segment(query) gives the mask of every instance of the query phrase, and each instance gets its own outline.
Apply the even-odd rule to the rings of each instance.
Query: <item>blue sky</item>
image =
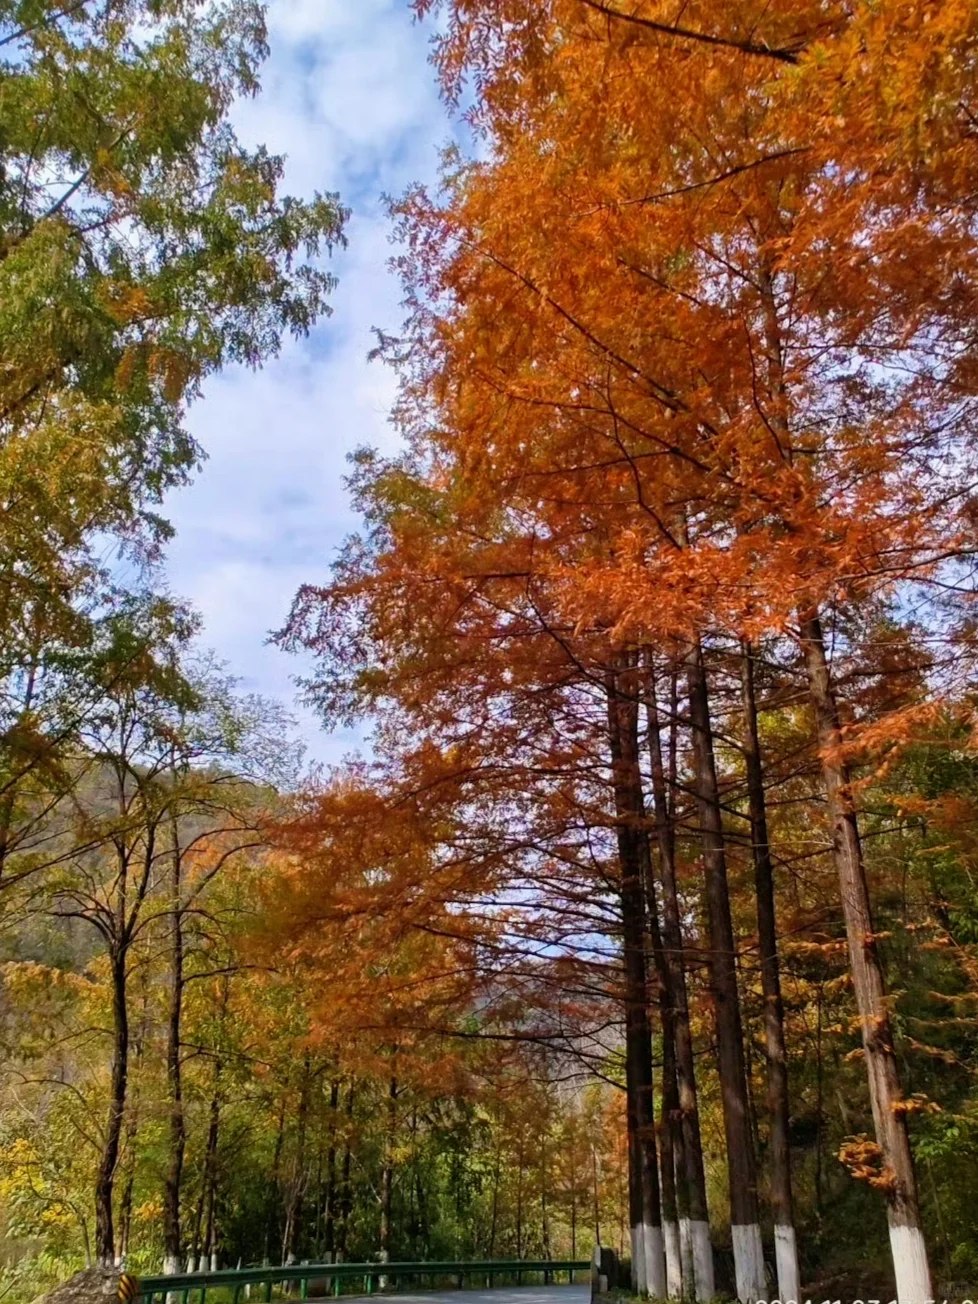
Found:
[[[301,661],[265,644],[267,632],[281,624],[298,584],[322,579],[342,537],[355,525],[342,483],[347,452],[364,442],[391,448],[395,439],[387,421],[394,379],[380,364],[367,362],[373,325],[396,330],[401,320],[398,284],[385,268],[392,251],[380,196],[435,177],[439,150],[453,132],[427,62],[430,28],[413,23],[406,0],[269,0],[270,53],[259,98],[239,106],[234,115],[241,139],[287,155],[286,190],[303,197],[318,189],[338,192],[351,213],[348,248],[332,259],[340,284],[333,298],[333,313],[303,342],[286,344],[280,357],[256,375],[237,369],[211,381],[188,423],[210,456],[193,486],[173,497],[167,505],[177,532],[166,567],[173,592],[192,601],[204,618],[203,642],[216,650],[245,687],[292,704],[296,693],[290,679],[303,668]],[[357,740],[340,734],[327,738],[310,712],[296,709],[302,735],[315,759],[336,762]]]

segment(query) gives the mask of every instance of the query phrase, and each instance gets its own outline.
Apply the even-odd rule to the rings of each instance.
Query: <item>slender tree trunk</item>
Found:
[[[355,1092],[355,1081],[351,1078],[347,1094],[346,1107],[346,1132],[341,1170],[340,1197],[340,1220],[338,1229],[335,1262],[347,1259],[349,1228],[353,1202],[351,1166],[352,1162],[352,1151],[351,1134],[354,1110]]]
[[[181,1055],[181,1024],[184,989],[184,959],[183,916],[181,906],[181,856],[174,827],[171,882],[170,887],[173,902],[171,925],[171,964],[166,1059],[167,1082],[169,1098],[169,1151],[164,1186],[163,1233],[164,1247],[164,1274],[172,1275],[181,1272],[181,1235],[180,1206],[182,1179],[186,1140],[186,1131],[182,1092]]]
[[[884,979],[874,932],[867,881],[848,767],[843,757],[841,723],[819,615],[814,609],[800,614],[800,631],[821,752],[821,765],[833,835],[832,854],[838,876],[856,1002],[860,1020],[876,1139],[879,1148],[898,1298],[900,1304],[922,1304],[931,1297],[930,1270],[920,1218],[914,1170],[887,1003]]]
[[[662,1026],[662,1057],[660,1119],[659,1127],[663,1230],[668,1295],[671,1299],[681,1297],[684,1289],[676,1176],[678,1158],[682,1170],[683,1151],[678,1089],[676,1073],[674,1029],[669,1019],[668,1000],[663,990],[660,995],[660,1015]]]
[[[683,1282],[701,1304],[713,1299],[715,1291],[714,1270],[706,1196],[706,1184],[699,1119],[693,1043],[690,1027],[679,896],[676,876],[673,804],[670,794],[675,788],[677,694],[674,675],[671,712],[670,784],[666,778],[655,689],[650,667],[647,697],[647,723],[657,843],[662,886],[662,925],[663,953],[666,970],[666,995],[676,1051],[676,1074],[682,1142],[682,1165],[677,1190],[682,1257],[692,1266]]]
[[[745,726],[743,746],[746,770],[757,909],[758,938],[764,1011],[764,1028],[768,1075],[767,1103],[771,1130],[771,1194],[779,1297],[783,1304],[799,1301],[801,1288],[792,1201],[789,1126],[790,1120],[786,1047],[777,940],[774,881],[766,816],[766,803],[754,681],[753,648],[745,642],[742,660],[742,689]]]
[[[593,1217],[595,1244],[601,1246],[601,1232],[599,1186],[597,1154],[592,1137],[591,1146],[592,1171]]]
[[[630,1098],[626,1110],[628,1153],[628,1203],[631,1253],[631,1289],[633,1294],[643,1295],[647,1293],[646,1263],[642,1233],[643,1209],[642,1174],[642,1159],[637,1130],[636,1111]],[[633,1095],[632,1084],[628,1081],[626,1087],[629,1097]]]
[[[641,1218],[635,1222],[636,1209],[632,1208],[631,1233],[634,1271],[639,1289],[661,1299],[667,1294],[655,1128],[651,1034],[648,1015],[648,988],[645,953],[646,914],[643,893],[643,868],[647,871],[648,846],[638,744],[639,677],[634,664],[617,673],[613,670],[608,672],[608,722],[616,816],[616,827],[621,875],[621,904],[625,991],[626,1077],[629,1116],[634,1130],[634,1145],[629,1154],[638,1165],[641,1196]]]
[[[207,1190],[206,1167],[202,1174],[201,1186],[195,1209],[193,1228],[187,1262],[187,1272],[197,1271],[198,1264],[202,1262],[201,1232],[202,1233]]]
[[[541,1239],[542,1257],[547,1260],[552,1258],[550,1242],[550,1232],[548,1214],[548,1158],[545,1136],[542,1141],[541,1164]]]
[[[391,1261],[393,1204],[394,1150],[396,1141],[398,1084],[396,1077],[392,1075],[389,1084],[387,1112],[387,1124],[385,1134],[383,1164],[381,1179],[379,1257],[381,1262],[386,1263]],[[387,1277],[380,1277],[381,1289],[386,1288]]]
[[[295,1262],[299,1222],[304,1198],[306,1177],[305,1168],[305,1151],[311,1077],[310,1058],[308,1054],[304,1057],[297,1117],[297,1128],[296,1145],[282,1242],[282,1262],[284,1266]]]
[[[118,1229],[119,1259],[122,1264],[126,1263],[130,1247],[132,1214],[134,1187],[134,1166],[130,1165],[126,1174],[119,1205]]]
[[[213,1087],[209,1111],[208,1133],[205,1152],[204,1179],[202,1206],[206,1204],[206,1218],[202,1257],[206,1255],[206,1265],[202,1265],[200,1257],[197,1264],[198,1270],[207,1265],[212,1270],[216,1270],[216,1201],[218,1170],[218,1148],[220,1125],[220,1100],[218,1088],[221,1069],[220,1063],[216,1061]]]
[[[323,1236],[325,1254],[329,1262],[334,1261],[336,1246],[337,1161],[337,1116],[338,1112],[340,1083],[337,1078],[331,1082],[330,1095],[330,1122],[329,1145],[327,1156],[327,1170]]]
[[[139,1103],[137,1094],[131,1093],[127,1105],[127,1118],[124,1141],[121,1147],[125,1162],[125,1176],[122,1193],[118,1206],[118,1220],[117,1237],[119,1262],[126,1264],[130,1250],[132,1235],[132,1216],[136,1163],[135,1144],[139,1128]],[[140,1062],[147,1018],[144,1004],[143,1019],[143,1035],[134,1038],[131,1056],[136,1065]]]
[[[270,1251],[273,1232],[278,1220],[278,1214],[282,1203],[281,1178],[281,1158],[284,1144],[286,1107],[284,1097],[280,1104],[277,1129],[266,1202],[266,1211],[263,1262],[267,1264],[270,1260]]]
[[[660,1015],[663,1051],[662,1090],[662,1109],[659,1126],[662,1227],[667,1297],[674,1298],[682,1295],[682,1272],[675,1172],[675,1148],[673,1144],[673,1133],[680,1130],[675,1062],[675,1032],[672,1003],[669,997],[669,974],[665,957],[647,833],[643,830],[640,835],[642,876],[646,891],[646,909],[651,958],[657,977],[657,1003]],[[673,1099],[671,1106],[666,1109],[666,1099],[670,1092]]]
[[[126,951],[117,949],[111,957],[113,1040],[109,1104],[102,1149],[95,1186],[96,1242],[96,1259],[101,1266],[110,1267],[114,1265],[115,1257],[113,1214],[113,1189],[126,1104],[128,1077],[129,1032],[127,998]]]
[[[707,912],[710,937],[710,971],[728,1166],[732,1237],[738,1298],[745,1302],[765,1299],[767,1295],[758,1207],[756,1163],[751,1134],[733,928],[730,908],[723,831],[709,710],[709,700],[701,646],[697,640],[686,656],[698,815],[702,834]]]
[[[577,1191],[575,1155],[572,1149],[571,1158],[570,1187],[570,1224],[571,1246],[571,1259],[576,1261],[577,1255]]]
[[[823,1210],[822,1185],[822,1158],[824,1111],[824,1075],[822,1037],[822,986],[821,981],[818,987],[816,1005],[816,1146],[815,1169],[815,1203],[817,1220],[820,1226]]]
[[[495,1148],[493,1177],[490,1230],[488,1256],[490,1260],[495,1258],[496,1239],[498,1222],[501,1155],[501,1148],[498,1136],[497,1136]]]
[[[524,1136],[521,1128],[518,1152],[517,1196],[516,1207],[516,1260],[522,1259],[523,1239],[523,1191],[524,1169]]]

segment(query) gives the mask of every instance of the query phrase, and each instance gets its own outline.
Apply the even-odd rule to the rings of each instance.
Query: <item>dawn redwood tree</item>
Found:
[[[771,1132],[771,1195],[779,1294],[782,1299],[800,1299],[801,1285],[794,1221],[791,1181],[790,1119],[783,1003],[781,990],[775,903],[774,874],[768,830],[764,769],[759,732],[754,663],[757,650],[745,643],[742,650],[741,673],[744,724],[743,746],[755,881],[759,958],[764,1006],[764,1033],[768,1072],[768,1104]]]
[[[908,579],[927,582],[942,558],[959,556],[971,537],[962,495],[947,491],[946,468],[953,464],[970,483],[973,347],[964,325],[975,286],[974,163],[967,53],[975,6],[934,13],[876,6],[784,6],[746,29],[739,11],[690,6],[679,23],[652,4],[628,12],[579,0],[536,6],[502,0],[452,5],[439,57],[449,90],[468,69],[481,73],[474,115],[500,146],[491,162],[455,175],[454,192],[440,209],[413,195],[402,209],[409,246],[404,269],[416,292],[416,347],[406,400],[441,404],[475,492],[493,491],[569,536],[575,512],[581,531],[579,560],[555,571],[575,620],[613,620],[638,636],[682,638],[716,624],[739,639],[792,628],[812,656],[819,652],[809,621],[840,594],[857,601]],[[879,1042],[887,1073],[872,1074],[883,1176],[901,1299],[925,1298],[929,1289],[909,1148],[903,1138],[903,1103],[885,1034]],[[839,880],[852,938],[866,935],[865,871],[850,838]],[[596,496],[623,526],[614,562],[586,547]],[[885,1027],[879,966],[860,998],[864,1026]],[[691,507],[691,546],[676,549],[671,525],[677,500]],[[822,660],[809,674],[815,709],[829,721]],[[880,90],[885,83],[909,88],[900,112]],[[431,306],[455,295],[461,311],[438,320]],[[615,512],[630,477],[634,510]],[[845,791],[845,778],[825,772],[826,791]],[[874,970],[873,957],[853,956],[853,968]]]
[[[707,1205],[706,1184],[698,1108],[694,1051],[691,1033],[680,902],[677,887],[674,795],[676,791],[678,738],[676,727],[677,706],[676,670],[672,670],[672,692],[669,706],[672,723],[668,773],[663,757],[660,714],[652,658],[646,658],[648,677],[645,687],[646,714],[651,783],[662,902],[662,932],[665,975],[664,989],[670,1010],[663,1027],[664,1039],[671,1028],[674,1043],[678,1117],[682,1140],[681,1165],[677,1165],[677,1188],[683,1194],[679,1202],[681,1248],[692,1275],[693,1292],[700,1304],[714,1297],[714,1270]]]
[[[617,826],[616,830],[621,878],[621,908],[624,979],[625,1043],[630,1149],[630,1183],[638,1198],[633,1200],[631,1237],[634,1284],[640,1293],[663,1299],[667,1293],[654,1108],[651,1032],[649,1024],[650,987],[646,966],[644,879],[648,860],[648,843],[639,762],[638,712],[639,708],[638,677],[634,654],[626,654],[606,674],[608,729]]]

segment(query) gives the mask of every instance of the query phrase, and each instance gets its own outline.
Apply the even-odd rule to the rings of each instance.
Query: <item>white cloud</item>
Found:
[[[395,439],[387,420],[394,380],[378,363],[367,363],[373,325],[398,329],[400,289],[385,267],[391,250],[379,196],[434,177],[438,149],[450,133],[426,58],[428,32],[414,24],[404,0],[271,0],[269,19],[272,52],[259,98],[238,107],[236,120],[241,138],[288,155],[287,186],[295,194],[336,189],[352,212],[348,248],[333,259],[341,282],[333,300],[334,314],[305,341],[287,343],[281,356],[256,375],[238,370],[213,380],[191,415],[191,426],[210,456],[196,483],[168,504],[178,533],[167,566],[173,589],[196,604],[205,620],[205,639],[252,688],[292,704],[290,677],[304,668],[264,642],[268,631],[281,625],[298,584],[323,579],[341,538],[355,525],[342,483],[347,453],[364,442],[390,447]],[[334,761],[350,738],[326,739],[303,712],[303,729],[313,754]]]

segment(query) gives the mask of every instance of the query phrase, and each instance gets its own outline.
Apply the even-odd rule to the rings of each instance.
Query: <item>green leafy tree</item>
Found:
[[[325,310],[333,281],[321,258],[342,236],[344,213],[331,194],[300,201],[279,193],[283,161],[262,148],[247,151],[237,140],[227,117],[235,97],[254,94],[266,49],[262,7],[251,0],[215,4],[207,0],[0,0],[0,656],[0,770],[9,786],[37,767],[27,740],[40,727],[32,694],[41,649],[84,649],[111,593],[104,562],[106,538],[118,540],[140,557],[152,556],[170,532],[158,509],[165,491],[185,480],[203,455],[184,425],[186,409],[207,376],[231,362],[257,367],[276,353],[285,334],[302,335]]]

